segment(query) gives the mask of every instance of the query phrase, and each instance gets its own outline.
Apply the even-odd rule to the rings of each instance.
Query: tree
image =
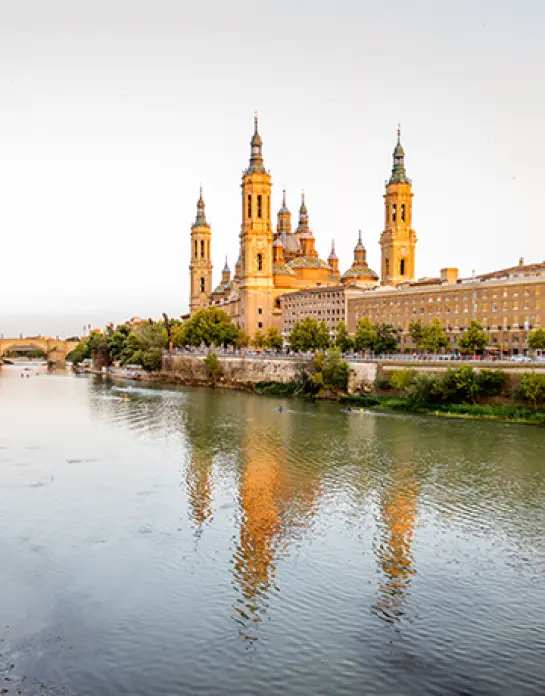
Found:
[[[336,333],[335,346],[343,353],[350,351],[353,347],[353,342],[349,335],[345,322],[341,320],[337,325],[336,329]]]
[[[298,351],[306,351],[319,349],[323,350],[329,346],[330,340],[329,333],[325,322],[318,323],[318,319],[307,317],[301,322],[296,322],[289,336],[289,342],[291,349]]]
[[[82,341],[66,356],[66,360],[74,365],[80,364],[83,360],[90,358],[87,341]]]
[[[139,362],[147,372],[155,372],[160,370],[162,366],[162,348],[156,346],[140,351]]]
[[[279,331],[276,327],[270,327],[268,330],[267,335],[265,340],[265,344],[267,348],[277,351],[281,350],[283,346],[283,340],[281,335]]]
[[[475,320],[471,320],[469,327],[460,338],[458,341],[458,347],[463,354],[469,354],[484,350],[490,341],[488,334],[484,330],[481,324]]]
[[[545,400],[545,375],[538,374],[534,371],[524,373],[520,383],[520,389],[525,399],[531,402],[535,408]]]
[[[98,333],[92,333],[87,338],[87,348],[92,359],[96,367],[100,367],[109,365],[111,361],[107,337],[105,335]]]
[[[449,339],[441,322],[438,318],[434,318],[430,324],[422,330],[423,332],[420,340],[419,347],[428,352],[436,353],[448,347],[449,343]]]
[[[127,347],[127,341],[131,331],[130,326],[123,324],[114,329],[111,325],[107,328],[107,338],[109,353],[112,360],[120,360]]]
[[[354,343],[357,351],[374,351],[377,340],[377,333],[375,328],[367,317],[365,317],[359,320],[356,330]]]
[[[314,372],[311,377],[313,384],[319,387],[333,392],[346,391],[350,372],[348,363],[342,359],[340,350],[336,349],[331,349],[324,353],[319,353],[313,361],[312,366]]]
[[[237,348],[245,348],[249,345],[250,341],[250,337],[246,332],[241,329],[239,329],[235,340],[235,344]]]
[[[421,322],[417,320],[410,323],[408,329],[409,334],[411,338],[417,347],[420,348],[422,340],[424,336],[425,328]]]
[[[215,385],[222,373],[222,369],[220,361],[216,352],[212,351],[207,354],[204,360],[204,363],[207,375],[212,385]]]
[[[396,338],[397,330],[390,324],[382,324],[375,326],[375,330],[377,338],[376,343],[374,348],[374,352],[379,353],[393,353],[398,351],[398,343]]]
[[[545,329],[541,328],[537,328],[531,332],[528,338],[528,345],[529,349],[533,351],[538,350],[545,350]]]
[[[181,346],[188,345],[199,346],[203,343],[208,346],[213,345],[221,345],[225,346],[235,344],[238,333],[238,329],[226,312],[216,307],[212,307],[207,309],[202,309],[197,312],[188,320],[183,325],[181,333],[176,329],[170,338],[177,341],[176,345]]]
[[[262,330],[257,329],[252,340],[252,344],[256,349],[260,350],[264,348],[266,341],[266,337]]]

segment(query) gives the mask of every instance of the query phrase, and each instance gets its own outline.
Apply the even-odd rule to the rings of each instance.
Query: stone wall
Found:
[[[308,365],[308,361],[277,358],[263,358],[219,356],[222,368],[222,378],[217,382],[219,386],[251,389],[261,382],[276,382],[287,383],[295,380],[301,369]],[[163,372],[166,377],[174,377],[189,385],[207,385],[209,381],[204,363],[204,357],[199,355],[172,355],[164,357],[163,366]],[[362,362],[353,363],[349,362],[350,372],[348,392],[352,394],[371,389],[377,374],[377,364]]]

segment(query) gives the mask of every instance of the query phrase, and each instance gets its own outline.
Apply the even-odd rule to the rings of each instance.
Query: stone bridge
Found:
[[[46,356],[48,362],[59,364],[64,364],[67,354],[75,348],[78,344],[77,342],[38,337],[39,338],[6,338],[0,339],[0,358],[9,351],[14,349],[33,348],[41,350]]]

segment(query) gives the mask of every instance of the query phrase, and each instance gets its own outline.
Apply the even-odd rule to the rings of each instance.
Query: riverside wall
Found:
[[[303,369],[309,365],[309,361],[268,357],[267,358],[218,356],[222,367],[222,375],[217,384],[225,387],[245,389],[254,389],[257,384],[263,382],[273,382],[288,383],[294,381]],[[204,362],[204,355],[166,355],[163,360],[163,375],[168,378],[174,378],[187,385],[202,386],[208,385],[209,381]],[[377,375],[378,365],[373,362],[349,362],[350,372],[348,390],[349,394],[356,394],[371,390]]]

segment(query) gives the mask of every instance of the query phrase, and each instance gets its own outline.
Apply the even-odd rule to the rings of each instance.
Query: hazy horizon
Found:
[[[534,219],[542,199],[541,173],[545,147],[541,131],[545,116],[545,94],[543,90],[545,3],[534,0],[488,0],[456,3],[416,0],[411,5],[395,0],[383,5],[364,0],[251,2],[247,1],[190,3],[171,0],[98,0],[90,5],[61,0],[24,0],[0,5],[0,218],[3,288],[0,298],[0,333],[80,334],[83,324],[99,325],[138,316],[179,315],[188,310],[189,234],[201,182],[213,235],[214,284],[218,283],[226,253],[232,269],[238,252],[241,170],[247,165],[254,110],[259,112],[265,163],[272,173],[274,221],[285,185],[293,220],[297,219],[300,191],[304,188],[317,250],[326,259],[334,237],[342,270],[350,265],[358,229],[362,229],[370,267],[380,271],[379,235],[382,229],[384,181],[389,175],[397,125],[401,123],[408,175],[413,179],[417,277],[434,276],[444,266],[457,266],[463,276],[517,264],[520,256],[533,263],[545,259],[540,222]]]

